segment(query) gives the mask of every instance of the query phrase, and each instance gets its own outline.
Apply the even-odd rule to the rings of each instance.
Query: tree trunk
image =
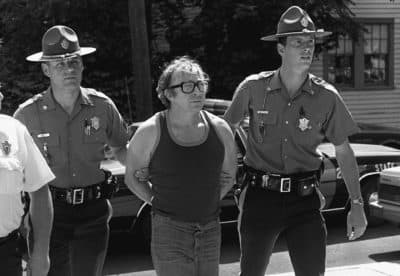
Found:
[[[146,119],[152,115],[152,88],[150,64],[148,40],[146,21],[146,15],[145,0],[129,0],[129,20],[132,51],[133,81],[133,92],[135,95],[135,102],[136,112],[135,121],[141,121]]]

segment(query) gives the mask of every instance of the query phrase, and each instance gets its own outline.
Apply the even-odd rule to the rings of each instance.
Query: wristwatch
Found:
[[[351,199],[351,203],[357,205],[359,205],[363,206],[364,204],[363,198],[360,196],[360,197],[353,199]]]

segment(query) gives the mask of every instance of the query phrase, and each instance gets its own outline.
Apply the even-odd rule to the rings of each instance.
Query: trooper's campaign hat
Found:
[[[42,39],[42,51],[31,55],[26,58],[29,61],[36,62],[51,61],[60,60],[71,57],[76,56],[81,56],[89,54],[94,52],[97,48],[89,47],[80,47],[77,35],[72,29],[66,26],[58,25],[54,26],[47,30]]]
[[[319,38],[330,35],[333,32],[325,31],[322,29],[316,29],[314,23],[308,14],[301,8],[297,6],[291,6],[283,13],[278,23],[277,29],[277,33],[273,35],[269,35],[261,38],[261,40],[268,41],[276,41],[280,37],[295,35],[299,35],[310,34],[315,35],[316,38]]]

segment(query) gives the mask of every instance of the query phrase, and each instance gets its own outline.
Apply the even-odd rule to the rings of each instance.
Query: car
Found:
[[[131,193],[124,183],[124,179],[125,167],[117,161],[112,159],[102,161],[102,168],[109,171],[115,176],[120,187],[111,201],[114,211],[110,224],[112,231],[126,231],[138,234],[142,237],[141,241],[148,245],[150,238],[151,229],[150,218],[150,206]],[[359,177],[361,185],[363,198],[366,203],[373,200],[376,195],[378,184],[379,172],[390,167],[400,166],[400,150],[382,145],[351,143],[351,146],[355,154],[360,175]],[[324,172],[322,175],[320,189],[326,199],[326,204],[323,211],[327,213],[338,212],[344,212],[349,206],[349,197],[335,155],[334,146],[330,143],[323,143],[317,148],[324,155]],[[248,124],[246,119],[236,131],[235,138],[237,149],[238,167],[237,180],[239,187],[244,175],[243,164],[243,158],[246,152]],[[238,211],[234,197],[236,190],[235,186],[221,202],[221,209],[220,220],[222,224],[236,222]],[[205,109],[219,115],[223,114],[229,104],[228,100],[206,100]],[[365,204],[365,210],[371,225],[381,222],[370,215],[369,204]],[[139,122],[130,127],[132,134],[140,124]]]
[[[353,143],[378,144],[383,145],[400,149],[400,128],[386,126],[376,125],[378,124],[364,123],[360,122],[358,125],[360,129],[360,132],[353,135],[349,137],[349,141]]]
[[[372,215],[375,217],[400,225],[400,167],[393,167],[395,168],[384,169],[380,174],[380,178],[378,186],[378,190],[373,201],[370,202],[370,207]]]

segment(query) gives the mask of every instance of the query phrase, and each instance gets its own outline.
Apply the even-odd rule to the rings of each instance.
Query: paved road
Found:
[[[349,275],[377,276],[382,275],[400,275],[400,228],[390,224],[386,224],[379,227],[369,228],[363,238],[360,240],[348,242],[345,237],[345,216],[332,216],[327,218],[328,232],[327,263],[327,271],[326,276]],[[105,275],[143,276],[155,276],[150,255],[134,249],[135,243],[125,235],[112,235],[109,253],[107,257],[105,269]],[[220,272],[220,276],[226,276],[237,275],[239,268],[239,247],[236,232],[235,225],[232,225],[223,227],[223,235]],[[269,266],[267,272],[268,275],[293,275],[292,268],[286,248],[284,240],[279,240],[276,246]]]

